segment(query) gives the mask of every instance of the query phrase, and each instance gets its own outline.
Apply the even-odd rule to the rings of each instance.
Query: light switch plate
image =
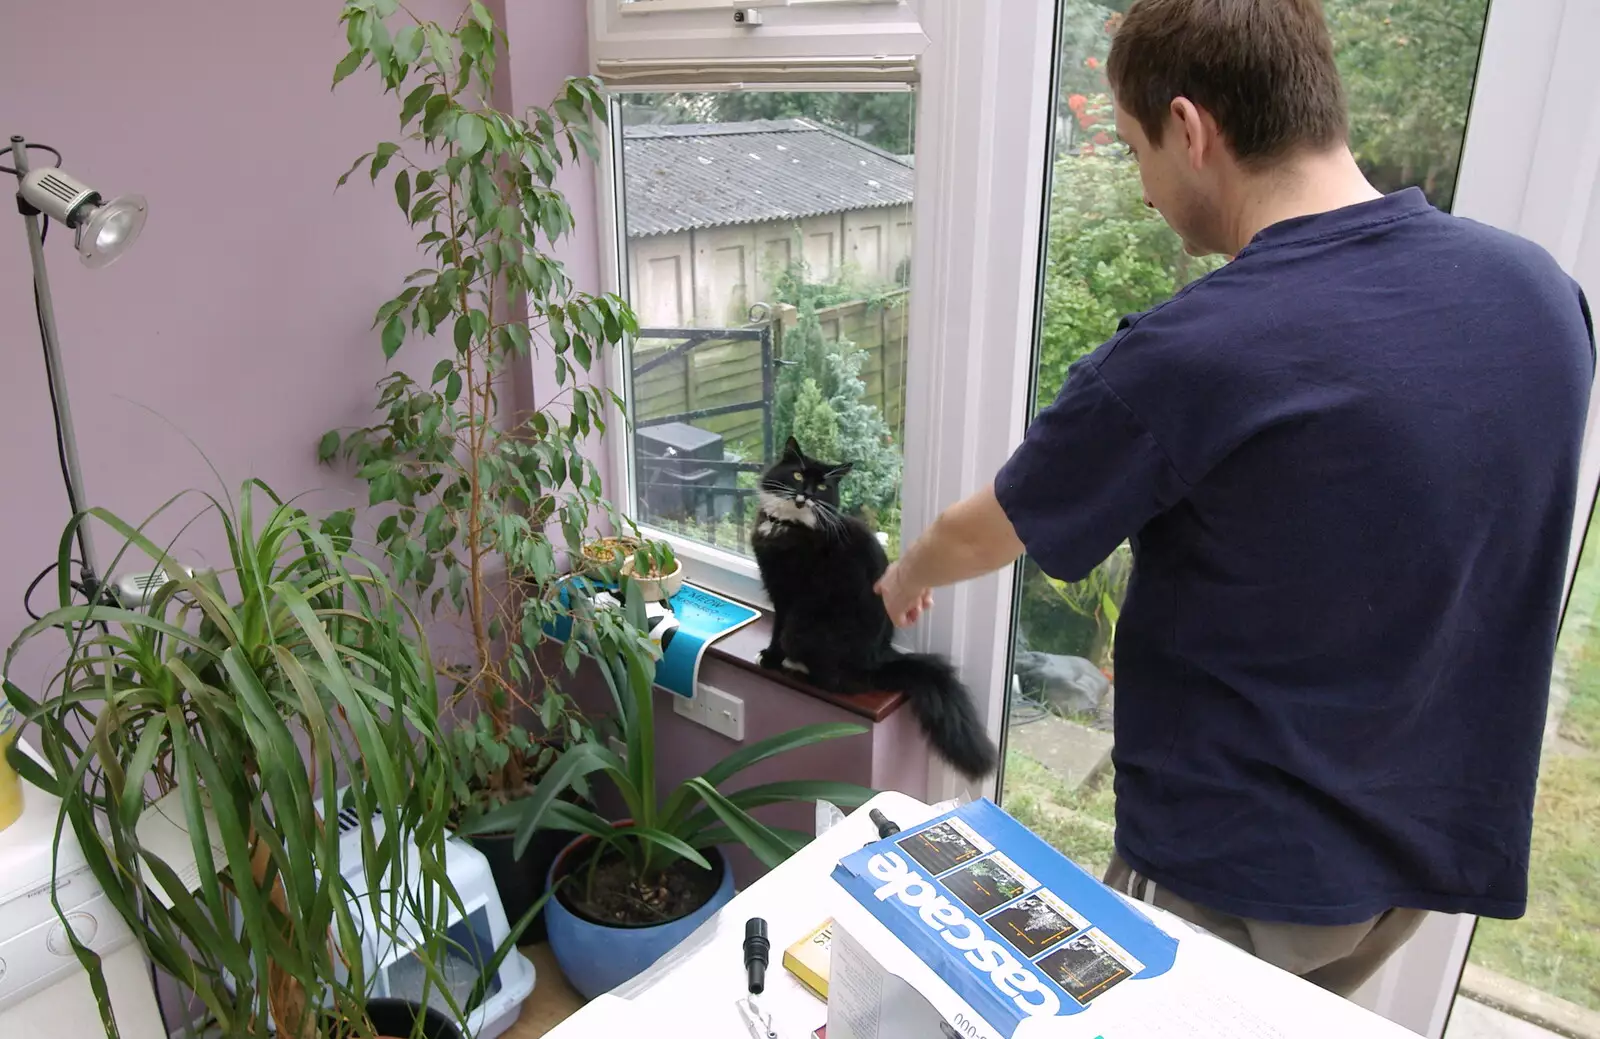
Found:
[[[743,741],[745,737],[745,717],[743,700],[715,687],[698,682],[696,689],[696,695],[693,699],[678,697],[674,699],[674,712],[735,741]]]

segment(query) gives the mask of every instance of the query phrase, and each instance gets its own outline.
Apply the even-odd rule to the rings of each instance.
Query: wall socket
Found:
[[[745,737],[745,716],[743,700],[721,690],[703,683],[697,683],[695,698],[674,697],[674,709],[676,713],[710,729],[734,741],[743,741]]]

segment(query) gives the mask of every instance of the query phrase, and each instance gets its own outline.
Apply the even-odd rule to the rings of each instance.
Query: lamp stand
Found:
[[[53,302],[43,248],[43,239],[39,214],[30,211],[31,207],[19,204],[24,220],[33,274],[39,329],[42,338],[55,422],[59,436],[70,506],[75,516],[87,507],[65,375],[61,360]],[[76,534],[82,558],[82,583],[92,603],[98,598],[98,586],[101,579],[87,523],[79,522]],[[27,144],[19,134],[10,138],[12,160],[19,186],[29,169]]]

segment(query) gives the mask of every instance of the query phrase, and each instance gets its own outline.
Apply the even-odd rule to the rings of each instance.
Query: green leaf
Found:
[[[435,88],[432,83],[423,83],[408,93],[402,105],[400,117],[402,130],[406,127],[424,107],[432,96]],[[424,190],[421,184],[421,175],[419,175],[418,186],[419,191]],[[419,40],[420,47],[420,30],[418,30]],[[402,30],[402,39],[405,34]]]
[[[436,385],[454,370],[454,362],[447,358],[439,361],[433,370],[430,383],[432,385]]]
[[[820,723],[781,733],[741,748],[704,773],[700,778],[713,787],[717,787],[735,775],[763,760],[803,747],[835,739],[858,735],[868,731],[865,727],[852,723]],[[686,788],[681,788],[669,798],[665,811],[669,829],[686,815],[690,796]]]
[[[382,335],[382,347],[386,359],[392,359],[404,341],[405,333],[405,326],[400,317],[396,315],[391,317],[385,325]]]
[[[372,156],[373,152],[367,152],[358,157],[345,172],[338,179],[335,187],[341,187],[347,182],[349,178],[361,164]]]
[[[726,826],[762,863],[770,868],[780,865],[793,853],[793,849],[778,835],[733,804],[702,778],[698,777],[686,781],[685,786],[695,792]]]
[[[395,196],[402,212],[408,212],[411,192],[410,175],[408,170],[402,169],[396,175],[394,183]]]
[[[447,77],[455,71],[455,56],[448,39],[441,28],[436,23],[425,23],[424,30],[428,45],[428,51],[437,71],[443,76]]]
[[[452,370],[448,376],[445,389],[445,399],[451,403],[456,402],[462,391],[462,377],[458,371]]]
[[[333,77],[332,86],[336,87],[341,81],[353,73],[360,65],[365,56],[365,49],[357,48],[350,51],[336,66]]]
[[[318,457],[320,462],[326,463],[334,458],[338,450],[341,438],[337,430],[330,430],[323,435],[318,444]]]
[[[382,142],[378,146],[369,168],[370,180],[375,183],[377,176],[388,164],[399,149],[398,145],[392,142]]]
[[[470,350],[472,338],[472,324],[470,318],[464,314],[457,317],[453,327],[453,341],[457,351],[464,354]]]
[[[730,803],[745,811],[773,804],[826,801],[842,808],[856,808],[869,801],[877,792],[867,787],[848,782],[829,780],[788,780],[758,785],[725,795]],[[702,827],[711,825],[712,815],[702,812],[697,814],[678,831],[691,841]]]
[[[395,35],[393,48],[395,58],[408,67],[420,56],[423,42],[423,35],[421,27],[417,25],[407,25]],[[402,125],[410,120],[406,117],[402,117]],[[406,104],[410,103],[409,96]],[[422,102],[418,102],[419,109]]]
[[[482,151],[487,142],[487,133],[484,123],[474,112],[461,112],[455,126],[455,138],[463,153],[469,157],[475,156]]]
[[[487,32],[492,32],[494,28],[494,21],[488,10],[480,0],[471,0],[470,7],[472,15],[479,26]]]

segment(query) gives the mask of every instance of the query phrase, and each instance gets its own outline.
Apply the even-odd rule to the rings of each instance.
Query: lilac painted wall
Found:
[[[137,190],[150,200],[150,220],[136,248],[109,269],[87,271],[60,230],[46,246],[90,502],[137,520],[183,488],[219,489],[185,433],[207,453],[230,491],[251,475],[287,494],[316,490],[311,507],[333,509],[364,501],[348,479],[315,463],[314,440],[328,427],[366,422],[384,365],[369,320],[415,263],[412,234],[398,217],[389,189],[358,179],[335,195],[334,182],[355,156],[394,131],[396,106],[362,73],[330,93],[331,69],[344,50],[335,0],[286,0],[273,4],[208,3],[201,0],[59,0],[51,4],[9,4],[0,36],[0,137],[18,132],[62,149],[69,170],[109,193]],[[7,204],[0,217],[0,462],[4,483],[4,542],[0,544],[0,640],[7,644],[25,622],[20,593],[53,555],[68,512],[52,444],[50,412],[29,293],[29,266],[20,223]],[[584,0],[501,0],[513,54],[499,85],[514,107],[549,101],[565,76],[587,72]],[[918,747],[889,739],[883,759],[863,737],[772,764],[755,777],[916,778]],[[841,714],[832,708],[731,668],[716,681],[746,700],[752,738]],[[579,284],[598,291],[600,250],[593,170],[586,166],[561,178],[578,223],[560,251]],[[734,745],[663,710],[659,732],[662,777],[672,780],[699,772]],[[221,545],[208,528],[179,542],[180,555],[199,563],[221,561]],[[15,669],[18,681],[36,681],[48,661],[36,656]],[[516,395],[521,404],[549,382],[537,367]],[[175,511],[156,531],[171,536],[199,507]],[[421,10],[442,17],[458,7],[452,0],[423,0]],[[432,357],[407,346],[406,366],[426,372]]]
[[[62,0],[58,4],[9,4],[0,36],[0,136],[20,133],[62,149],[68,169],[106,192],[138,191],[150,201],[149,223],[135,249],[106,270],[90,271],[78,264],[67,233],[58,228],[46,246],[89,500],[129,518],[141,518],[178,490],[219,488],[185,433],[207,453],[230,490],[255,475],[287,494],[322,489],[311,504],[332,510],[353,501],[351,483],[315,463],[314,440],[327,427],[365,420],[384,361],[369,327],[372,312],[415,264],[410,230],[400,220],[390,192],[358,182],[335,194],[334,183],[353,158],[395,127],[395,105],[361,76],[330,94],[331,68],[346,48],[332,0],[294,0],[270,5],[171,1]],[[23,622],[21,589],[53,556],[68,511],[55,457],[42,359],[35,329],[22,225],[8,204],[0,215],[0,340],[6,377],[0,383],[0,469],[5,475],[5,542],[0,548],[0,631],[7,642]],[[179,544],[195,561],[219,561],[222,543],[208,530]],[[199,508],[186,505],[159,528],[168,535]],[[581,47],[582,20],[568,20],[566,43]],[[450,0],[427,0],[423,9],[453,10]],[[115,546],[109,537],[98,539],[102,556]]]

